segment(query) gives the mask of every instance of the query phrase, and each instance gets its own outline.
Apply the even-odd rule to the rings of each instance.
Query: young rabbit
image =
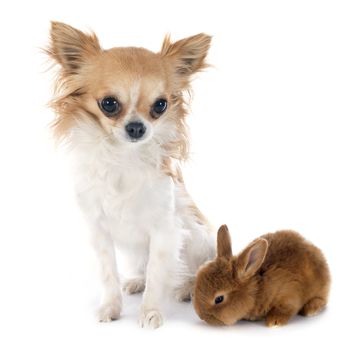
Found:
[[[217,239],[217,255],[216,259],[202,266],[198,273],[196,278],[193,302],[196,311],[200,318],[211,324],[220,325],[231,325],[240,319],[257,320],[264,318],[267,326],[279,326],[287,324],[288,320],[296,314],[307,316],[315,315],[326,305],[330,284],[330,275],[327,263],[321,251],[297,233],[292,231],[280,231],[264,235],[254,241],[237,256],[232,256],[231,241],[227,226],[223,225],[219,229]]]

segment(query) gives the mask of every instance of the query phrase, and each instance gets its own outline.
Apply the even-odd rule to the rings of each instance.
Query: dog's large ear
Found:
[[[201,33],[172,43],[169,35],[166,36],[163,42],[160,54],[164,57],[172,58],[176,71],[176,73],[182,76],[189,76],[207,67],[205,61],[211,42],[211,36]]]
[[[58,22],[51,22],[51,27],[50,36],[51,40],[50,45],[47,51],[50,57],[60,64],[67,73],[73,74],[77,72],[83,63],[87,61],[91,57],[101,51],[98,39],[94,33],[88,35],[66,24]]]

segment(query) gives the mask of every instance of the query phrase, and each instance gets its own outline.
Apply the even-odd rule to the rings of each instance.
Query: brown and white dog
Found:
[[[121,284],[116,265],[115,246],[126,252],[135,275],[124,283],[124,290],[129,293],[144,292],[139,322],[141,326],[158,327],[163,323],[162,302],[172,289],[180,300],[189,297],[196,271],[202,263],[214,257],[215,243],[210,227],[187,193],[178,163],[187,158],[189,141],[187,131],[184,92],[190,88],[191,76],[206,67],[205,59],[211,39],[208,35],[200,34],[172,43],[169,37],[165,38],[160,52],[154,53],[143,48],[119,47],[106,50],[102,49],[95,34],[86,34],[63,23],[52,22],[51,39],[47,52],[59,68],[54,97],[51,104],[57,116],[53,126],[56,137],[68,143],[74,162],[78,200],[91,229],[94,247],[101,265],[103,295],[98,317],[102,322],[119,318],[122,304]]]

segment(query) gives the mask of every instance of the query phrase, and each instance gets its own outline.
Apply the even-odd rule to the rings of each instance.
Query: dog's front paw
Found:
[[[155,329],[159,327],[163,324],[163,318],[161,314],[158,310],[152,309],[154,310],[142,310],[142,311],[139,318],[139,325],[142,327],[146,328]]]
[[[136,277],[138,278],[134,278],[126,280],[123,285],[123,291],[124,291],[128,294],[133,294],[143,292],[145,288],[145,279],[141,277]]]
[[[101,322],[111,322],[111,321],[119,319],[121,310],[121,303],[119,302],[111,302],[107,303],[103,303],[100,307],[98,311],[98,320]]]

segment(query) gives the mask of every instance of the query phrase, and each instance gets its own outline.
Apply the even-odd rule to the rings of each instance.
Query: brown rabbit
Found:
[[[217,239],[217,255],[216,259],[204,265],[199,271],[196,278],[193,302],[196,311],[200,318],[211,324],[220,325],[231,325],[240,319],[257,320],[264,318],[267,326],[278,326],[287,324],[288,320],[298,313],[305,316],[315,315],[326,305],[330,284],[330,275],[327,263],[321,251],[297,233],[292,231],[280,231],[264,235],[254,241],[237,256],[232,255],[230,235],[227,226],[223,225],[219,229]]]

